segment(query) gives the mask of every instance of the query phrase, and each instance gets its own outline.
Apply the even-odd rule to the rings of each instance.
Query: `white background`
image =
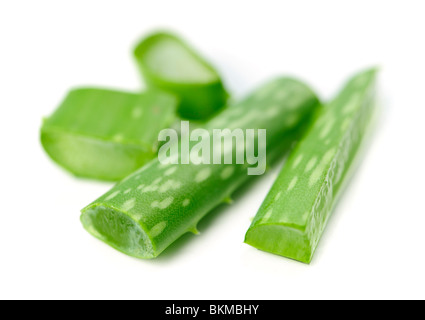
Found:
[[[0,106],[1,110],[0,223],[0,298],[72,298],[181,299],[236,299],[425,298],[425,236],[425,157],[423,140],[425,136],[425,40],[425,1],[340,1],[248,1],[222,0],[206,1],[104,1],[0,1]],[[44,153],[39,142],[39,130],[42,117],[50,114],[72,86],[94,85],[135,90],[140,88],[140,78],[131,55],[131,49],[142,35],[155,28],[170,28],[183,36],[217,66],[231,92],[238,98],[273,75],[292,74],[306,80],[326,99],[331,98],[352,73],[372,65],[379,65],[382,69],[380,82],[383,111],[373,140],[364,161],[337,208],[310,266],[262,252],[243,244],[244,234],[278,172],[274,170],[255,184],[232,205],[216,211],[200,224],[201,236],[187,235],[156,261],[141,261],[125,256],[90,236],[80,225],[79,210],[110,188],[110,184],[79,180],[58,168]]]

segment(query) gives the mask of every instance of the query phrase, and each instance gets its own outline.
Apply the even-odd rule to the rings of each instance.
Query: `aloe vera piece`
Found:
[[[246,235],[245,243],[262,250],[294,259],[306,263],[310,263],[316,248],[344,184],[349,178],[349,170],[358,152],[359,147],[367,130],[375,108],[374,99],[376,72],[375,68],[361,73],[351,79],[339,95],[321,111],[319,115],[308,132],[291,155],[262,205]]]
[[[187,119],[204,120],[211,116],[226,104],[228,95],[224,88],[219,76],[212,66],[184,42],[176,36],[169,33],[162,32],[152,34],[140,42],[135,49],[134,55],[141,71],[148,86],[171,92],[177,95],[180,100],[179,110],[180,116]]]
[[[187,232],[196,232],[196,225],[207,213],[220,204],[229,200],[231,194],[251,177],[247,175],[247,165],[243,164],[207,164],[175,164],[165,165],[156,159],[151,162],[118,184],[104,195],[82,210],[81,221],[87,231],[96,237],[122,252],[138,258],[155,258],[177,239]],[[274,154],[283,154],[299,135],[299,131],[319,104],[317,98],[311,90],[303,84],[295,80],[285,78],[274,81],[258,90],[246,99],[226,109],[204,125],[210,134],[213,129],[229,128],[252,129],[267,129],[267,161],[272,160]],[[233,143],[232,155],[236,157],[237,152]],[[243,145],[246,150],[253,147],[247,143]],[[217,147],[211,142],[212,149]]]
[[[44,148],[51,158],[60,165],[77,176],[112,181],[120,180],[141,167],[156,156],[158,146],[157,141],[158,132],[175,121],[175,115],[177,103],[176,98],[166,93],[151,90],[139,94],[91,88],[72,89],[56,111],[48,118],[44,120],[41,130],[41,141]]]

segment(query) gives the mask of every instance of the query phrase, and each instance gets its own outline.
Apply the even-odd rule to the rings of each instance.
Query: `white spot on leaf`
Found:
[[[354,111],[359,107],[361,99],[361,95],[359,94],[357,94],[352,96],[345,106],[343,110],[343,113],[346,114],[352,113]]]
[[[285,121],[286,126],[290,128],[294,126],[298,121],[299,119],[297,115],[293,114],[294,115],[290,115],[286,116]]]
[[[276,97],[276,99],[280,101],[284,99],[289,96],[289,91],[287,90],[282,90],[278,91],[275,97]]]
[[[348,118],[344,120],[341,125],[341,130],[344,131],[349,127],[351,123],[351,119],[349,118]]]
[[[303,214],[302,219],[303,221],[307,221],[307,220],[309,216],[310,212],[307,211]]]
[[[113,136],[112,140],[116,142],[122,142],[124,139],[124,135],[122,134],[115,134],[117,135]]]
[[[307,164],[305,170],[306,173],[310,172],[316,164],[318,160],[318,158],[317,157],[313,157]]]
[[[138,119],[142,116],[143,112],[143,109],[140,107],[135,107],[132,112],[132,116],[134,119]]]
[[[198,172],[198,173],[195,178],[195,182],[199,183],[204,181],[208,179],[211,175],[211,169],[209,168],[205,168]]]
[[[158,178],[155,180],[154,180],[152,184],[155,185],[161,182],[162,180],[161,176],[160,178]]]
[[[167,226],[167,222],[163,221],[154,226],[149,232],[151,237],[156,237],[162,233],[166,227]]]
[[[322,166],[318,166],[313,172],[310,177],[309,182],[309,187],[312,187],[319,179],[323,173],[323,169]]]
[[[322,139],[328,136],[332,129],[335,123],[335,119],[332,117],[326,122],[320,134],[320,138]]]
[[[173,180],[169,180],[159,187],[159,191],[160,193],[164,193],[170,190],[176,190],[180,188],[182,184],[181,183],[181,182]]]
[[[333,149],[329,150],[323,157],[320,163],[312,173],[309,180],[309,187],[312,187],[320,178],[324,174],[327,167],[330,166],[332,160],[336,150],[334,147]]]
[[[169,197],[164,200],[160,202],[159,201],[155,201],[151,203],[151,207],[156,208],[162,209],[166,209],[168,207],[173,203],[174,199],[173,197]]]
[[[274,200],[277,201],[279,200],[282,194],[281,190],[275,197]]]
[[[302,154],[298,156],[295,160],[292,167],[293,169],[297,168],[299,164],[300,164],[303,159],[304,155],[302,155]]]
[[[116,197],[120,192],[121,191],[115,191],[106,198],[105,197],[105,201],[108,201]]]
[[[264,113],[265,117],[269,119],[275,117],[279,114],[279,106],[274,106],[270,108]]]
[[[136,199],[134,198],[133,198],[129,200],[124,203],[121,208],[123,211],[127,212],[134,208],[134,207],[136,203]]]
[[[171,168],[170,168],[166,171],[165,171],[164,175],[167,176],[169,176],[175,173],[177,169],[177,167],[175,166]]]
[[[291,181],[289,185],[287,190],[290,191],[293,189],[298,181],[298,177],[294,177]]]
[[[234,167],[233,166],[229,166],[224,169],[223,170],[220,175],[223,180],[225,180],[229,178],[233,175],[234,171]]]
[[[268,221],[273,213],[273,209],[271,209],[267,211],[262,220],[264,222]]]
[[[142,193],[153,192],[157,191],[159,187],[158,185],[149,185],[147,186],[143,189]]]

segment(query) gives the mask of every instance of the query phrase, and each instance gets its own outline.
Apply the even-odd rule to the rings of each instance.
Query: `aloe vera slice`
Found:
[[[316,248],[344,184],[349,178],[348,172],[360,146],[373,114],[375,105],[374,98],[376,70],[372,69],[361,73],[351,79],[342,91],[327,107],[323,108],[318,117],[308,132],[291,155],[261,207],[246,235],[245,243],[262,250],[294,259],[306,263],[310,263]]]
[[[169,33],[162,32],[150,35],[139,43],[134,51],[134,55],[141,71],[148,86],[160,89],[174,93],[180,98],[179,113],[183,118],[201,120],[207,119],[225,105],[228,95],[225,90],[219,76],[212,66],[184,42],[176,36]]]
[[[51,158],[60,165],[77,176],[112,181],[120,180],[141,167],[156,156],[158,146],[157,141],[158,132],[162,129],[169,126],[175,119],[177,101],[175,97],[165,93],[151,90],[139,94],[92,88],[82,88],[73,90],[68,94],[60,106],[49,118],[45,119],[41,129],[41,141],[44,148]]]
[[[196,232],[197,223],[215,207],[228,200],[232,193],[252,176],[247,175],[247,164],[238,164],[234,161],[230,164],[180,164],[173,164],[165,165],[156,159],[151,162],[118,184],[104,195],[82,210],[81,220],[86,230],[96,237],[117,249],[131,256],[148,259],[156,257],[177,239],[187,232]],[[283,154],[299,135],[299,131],[319,104],[317,98],[311,90],[303,84],[295,80],[284,78],[273,81],[260,89],[243,101],[226,109],[204,125],[210,134],[215,129],[227,128],[232,129],[267,129],[267,161],[272,160],[274,154]],[[236,155],[241,150],[235,150],[236,144],[233,144],[232,155]],[[246,150],[254,147],[247,143],[242,145]],[[217,147],[211,142],[211,148]]]

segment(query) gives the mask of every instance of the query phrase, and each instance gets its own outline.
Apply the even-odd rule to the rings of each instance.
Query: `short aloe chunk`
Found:
[[[141,167],[156,156],[158,146],[157,141],[158,132],[162,129],[169,126],[176,118],[175,114],[177,101],[175,97],[166,93],[150,90],[140,94],[92,88],[80,88],[70,92],[59,107],[49,118],[45,119],[41,131],[41,141],[44,148],[53,160],[77,176],[112,181],[118,181]]]
[[[207,119],[225,105],[228,96],[224,88],[219,76],[215,70],[210,64],[178,37],[169,33],[156,33],[149,36],[140,42],[135,49],[134,54],[140,69],[148,86],[168,91],[177,95],[180,99],[179,113],[183,118],[201,120]]]
[[[273,153],[283,155],[299,134],[300,129],[319,105],[318,99],[312,91],[302,83],[292,79],[282,78],[271,82],[255,92],[246,99],[224,110],[218,115],[204,125],[212,149],[221,149],[224,155],[230,150],[233,157],[233,161],[211,164],[182,164],[183,152],[179,152],[177,164],[165,164],[157,158],[125,179],[104,195],[82,210],[81,221],[88,232],[115,248],[129,255],[141,258],[155,258],[177,239],[187,232],[196,232],[197,223],[209,212],[220,204],[227,201],[236,189],[246,182],[251,176],[247,174],[247,170],[253,167],[252,163],[234,162],[236,155],[241,151],[234,142],[231,148],[224,150],[210,138],[215,129],[228,128],[230,132],[239,129],[266,129],[267,162],[271,160]],[[252,151],[256,147],[247,139],[242,141],[242,149]],[[178,147],[183,145],[183,137]],[[192,142],[190,147],[197,144]]]
[[[361,73],[351,79],[339,95],[321,111],[311,127],[290,156],[283,169],[261,207],[246,235],[245,243],[262,250],[294,259],[306,263],[310,263],[337,199],[349,177],[349,170],[352,165],[369,126],[375,107],[374,97],[375,91],[376,70],[372,69]]]

